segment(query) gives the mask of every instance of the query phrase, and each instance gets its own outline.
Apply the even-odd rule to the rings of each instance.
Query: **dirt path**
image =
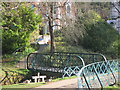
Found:
[[[75,79],[62,80],[57,82],[48,83],[47,85],[43,85],[39,87],[33,88],[35,89],[31,89],[29,90],[34,90],[39,88],[43,89],[41,88],[49,88],[50,90],[53,89],[66,88],[77,88],[77,78],[73,78]]]

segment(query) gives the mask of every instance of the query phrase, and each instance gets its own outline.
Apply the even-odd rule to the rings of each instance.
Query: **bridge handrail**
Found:
[[[76,54],[82,58],[81,55],[96,55],[100,56],[105,60],[103,61],[107,61],[106,57],[102,54],[98,53],[78,53],[66,52],[55,52],[51,53],[50,52],[46,53],[30,53],[27,58],[28,61],[28,57],[32,54],[44,54],[45,55],[50,54],[48,55],[57,54],[63,54],[72,55],[70,54],[75,55],[73,54],[77,55]],[[85,63],[85,60],[84,61]]]
[[[27,58],[27,69],[29,69],[28,65],[29,57],[31,54],[35,54],[44,55],[52,55],[54,54],[44,53],[46,54],[40,53],[30,53]],[[82,64],[82,66],[85,66],[85,62],[84,62],[83,58],[77,55],[70,55],[71,56],[74,56],[80,59],[78,60],[81,60]],[[64,55],[65,56],[69,56],[69,55]],[[62,55],[61,54],[61,56],[62,56]]]
[[[62,72],[64,73],[63,77],[67,75],[67,76],[76,75],[77,75],[78,71],[83,67],[88,64],[93,62],[97,62],[101,60],[103,61],[107,61],[107,60],[104,55],[96,53],[80,53],[64,52],[53,52],[53,53],[30,53],[27,58],[27,69],[39,70],[38,69],[38,68],[42,70],[43,70],[43,66],[45,68],[49,68],[51,70],[55,68],[58,69],[57,72]],[[72,56],[76,56],[78,58],[74,64],[74,61],[75,57],[69,57]],[[42,59],[45,62],[41,62]],[[81,62],[78,61],[80,58]],[[60,62],[61,63],[56,63],[56,62]],[[48,61],[47,63],[47,59],[49,59]],[[33,58],[32,55],[32,54],[33,54]],[[51,63],[54,62],[53,64]],[[80,64],[77,63],[79,62]],[[45,59],[44,57],[45,55]],[[30,56],[30,60],[29,58]],[[39,62],[40,60],[40,64]],[[38,61],[38,65],[37,63]],[[33,62],[32,60],[33,59]]]
[[[106,57],[102,54],[98,54],[100,55],[105,59],[103,60],[107,61]]]
[[[82,61],[83,65],[83,68],[85,66],[85,62],[84,62],[83,58],[77,55],[73,55],[76,56]]]
[[[53,54],[59,53],[60,54],[79,54],[77,55],[81,57],[81,55],[97,55],[101,56],[104,60],[105,61],[107,62],[107,60],[105,56],[103,54],[99,53],[81,53],[73,52],[75,53],[69,52],[53,52]],[[85,64],[85,59],[84,62]],[[82,57],[82,59],[83,59],[83,58]]]
[[[115,75],[114,75],[110,65],[110,62],[114,61],[112,60],[107,60],[109,61],[104,61],[92,63],[85,66],[81,68],[81,69],[78,73],[77,75],[78,79],[78,88],[83,88],[82,85],[82,83],[80,82],[82,82],[80,78],[80,77],[83,73],[86,68],[90,66],[94,65],[94,69],[95,69],[94,71],[101,86],[103,89],[103,86],[98,75],[97,74],[97,70],[96,72],[95,65],[103,62],[107,64],[106,65],[108,64],[108,68],[110,69],[110,73],[111,72],[115,82],[113,83],[116,83],[116,80]],[[88,88],[90,89],[89,85],[86,79],[85,75],[83,75],[84,78]],[[118,60],[113,60],[116,61]]]
[[[45,55],[50,54],[60,53],[63,54],[61,53],[66,54],[79,54],[83,55],[81,54],[86,55],[98,55],[102,56],[105,60],[106,61],[107,60],[105,56],[103,54],[99,53],[79,53],[73,52],[75,53],[69,52],[55,52],[51,53],[51,52],[46,53],[42,53],[34,52],[35,53],[30,53],[28,56],[31,54],[47,54]]]

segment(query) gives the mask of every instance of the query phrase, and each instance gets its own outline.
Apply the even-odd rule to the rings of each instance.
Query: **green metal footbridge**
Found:
[[[78,77],[78,88],[92,88],[99,87],[103,88],[105,86],[111,85],[116,83],[118,80],[119,64],[119,60],[107,60],[105,56],[101,54],[97,54],[83,53],[79,53],[61,52],[56,52],[52,53],[44,53],[46,54],[40,53],[30,53],[27,58],[27,69],[36,71],[38,70],[46,72],[61,73],[61,77],[69,77],[75,75]]]

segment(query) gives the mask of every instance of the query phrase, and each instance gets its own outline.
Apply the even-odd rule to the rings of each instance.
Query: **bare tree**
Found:
[[[49,26],[47,27],[49,27],[50,39],[51,39],[50,46],[50,52],[54,52],[55,50],[54,34],[54,32],[53,27],[57,26],[62,27],[62,25],[52,23],[56,20],[60,20],[61,23],[61,19],[57,17],[55,17],[53,16],[54,12],[54,9],[57,8],[64,8],[67,3],[67,0],[66,1],[60,4],[57,3],[59,2],[45,2],[39,3],[39,11],[42,11],[40,13],[44,16],[44,20],[46,23],[47,21]]]

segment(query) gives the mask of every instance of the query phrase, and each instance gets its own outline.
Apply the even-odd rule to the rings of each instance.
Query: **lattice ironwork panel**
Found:
[[[80,70],[83,66],[82,65],[80,66],[73,66],[65,67],[63,73],[63,78],[67,76],[69,77],[73,75],[77,75]]]
[[[120,60],[107,60],[109,61],[105,61],[93,63],[85,66],[86,67],[81,68],[81,69],[78,74],[78,87],[81,88],[96,88],[100,87],[98,88],[102,87],[100,88],[107,86],[114,84],[115,84],[118,79],[118,73],[120,70],[119,71],[120,67],[119,66]]]
[[[106,59],[104,55],[95,53],[94,54],[92,53],[77,53],[63,52],[54,52],[53,54],[67,55],[77,55],[83,58],[83,59],[85,63],[85,65],[92,63],[103,61],[106,61]]]

